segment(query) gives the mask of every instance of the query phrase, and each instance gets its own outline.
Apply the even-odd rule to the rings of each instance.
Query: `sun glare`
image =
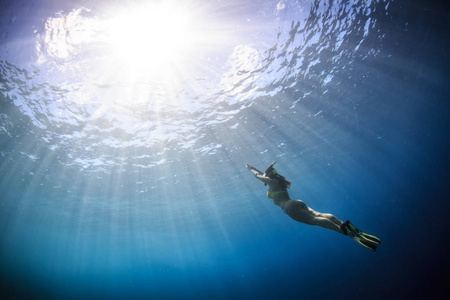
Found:
[[[111,54],[116,60],[132,69],[151,68],[156,71],[171,64],[180,64],[189,57],[190,51],[194,49],[197,38],[195,30],[195,25],[192,12],[173,6],[165,6],[161,4],[157,5],[153,4],[139,7],[134,7],[120,10],[109,22],[107,26],[107,39],[111,49]]]
[[[92,87],[92,95],[104,92],[99,101],[105,101],[127,105],[133,105],[137,103],[147,103],[149,99],[157,99],[161,105],[179,105],[175,96],[195,89],[195,95],[207,85],[196,79],[201,78],[221,77],[218,71],[207,63],[217,61],[218,54],[229,42],[223,25],[208,14],[208,7],[196,5],[196,1],[186,1],[182,3],[169,0],[165,1],[120,1],[113,5],[101,4],[97,9],[79,8],[66,14],[60,13],[46,21],[45,31],[37,33],[36,49],[39,57],[38,64],[49,66],[49,71],[63,71],[54,73],[54,77],[59,81],[72,77]],[[103,87],[114,87],[112,91]],[[141,91],[139,98],[136,91]]]

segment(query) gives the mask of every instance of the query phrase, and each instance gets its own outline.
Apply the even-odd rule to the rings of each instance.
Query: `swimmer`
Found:
[[[350,221],[343,222],[334,215],[326,213],[320,213],[307,206],[303,201],[290,199],[287,189],[290,188],[291,184],[285,177],[277,173],[273,166],[277,162],[273,162],[264,173],[250,165],[246,164],[247,169],[249,169],[257,179],[261,180],[264,184],[269,186],[267,196],[273,200],[274,204],[278,206],[289,216],[296,221],[310,225],[314,225],[333,230],[337,232],[348,236],[361,245],[375,251],[381,242],[379,238],[364,232],[355,227]]]

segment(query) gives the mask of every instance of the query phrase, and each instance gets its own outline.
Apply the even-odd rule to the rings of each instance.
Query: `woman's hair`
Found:
[[[291,183],[283,176],[278,174],[274,174],[276,175],[272,178],[276,180],[277,180],[280,185],[282,188],[286,188],[286,189],[291,187]]]
[[[277,181],[280,184],[281,188],[285,188],[286,189],[291,187],[291,183],[283,176],[277,173],[277,172],[273,167],[274,163],[265,171],[266,176]]]

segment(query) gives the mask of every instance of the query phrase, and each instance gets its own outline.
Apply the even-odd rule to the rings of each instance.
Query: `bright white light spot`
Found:
[[[76,98],[76,103],[102,103],[102,109],[129,107],[147,109],[151,104],[152,110],[159,111],[175,108],[191,111],[197,110],[199,106],[195,97],[199,94],[205,94],[214,88],[221,75],[216,65],[210,65],[211,60],[228,51],[225,46],[230,44],[228,27],[218,22],[208,13],[208,9],[194,1],[178,2],[167,0],[163,1],[131,1],[119,1],[114,4],[96,7],[96,9],[80,8],[67,13],[61,12],[47,19],[44,30],[37,33],[36,49],[41,69],[48,68],[46,81],[61,85],[67,82],[76,82],[79,94]],[[197,78],[208,78],[208,81],[198,81]]]
[[[281,10],[285,9],[285,3],[282,1],[280,1],[277,5],[277,11],[281,11]]]
[[[129,68],[136,69],[147,69],[149,68],[158,69],[166,67],[171,64],[179,64],[189,56],[189,52],[193,47],[196,39],[194,31],[195,24],[191,13],[183,9],[161,4],[157,5],[149,4],[145,6],[136,6],[122,9],[108,22],[106,30],[107,34],[107,40],[111,47],[111,53],[115,59],[119,60],[121,64],[126,64]]]

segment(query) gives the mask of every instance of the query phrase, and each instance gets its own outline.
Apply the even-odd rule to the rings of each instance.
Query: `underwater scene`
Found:
[[[380,0],[209,0],[41,1],[7,0],[0,7],[0,299],[397,299],[450,297],[449,261],[447,255],[450,162],[450,95],[449,22],[445,7],[432,1]]]

